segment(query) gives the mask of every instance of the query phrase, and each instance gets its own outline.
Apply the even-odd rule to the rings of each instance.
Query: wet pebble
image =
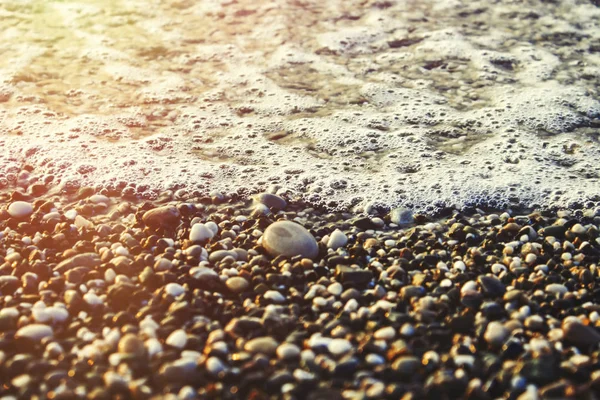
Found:
[[[279,221],[270,225],[264,232],[262,239],[262,244],[267,251],[274,257],[281,255],[288,257],[298,256],[299,255],[306,258],[313,259],[318,255],[318,246],[316,241],[310,232],[300,225],[289,221]]]

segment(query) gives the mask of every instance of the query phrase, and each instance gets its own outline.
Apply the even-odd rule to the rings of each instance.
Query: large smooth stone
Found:
[[[35,341],[39,341],[46,337],[50,337],[53,336],[53,330],[50,326],[43,324],[31,324],[21,328],[16,332],[15,337],[19,338],[20,337],[29,339]]]
[[[281,255],[288,257],[301,256],[307,258],[314,259],[318,254],[318,246],[316,241],[310,232],[300,225],[296,223],[288,221],[279,221],[270,225],[265,231],[262,238],[262,246],[274,257]]]
[[[33,213],[33,207],[30,203],[22,201],[15,201],[9,205],[7,212],[11,215],[11,217],[17,218],[21,218],[29,216]]]

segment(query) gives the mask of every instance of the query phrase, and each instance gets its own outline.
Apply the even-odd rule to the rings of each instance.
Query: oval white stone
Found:
[[[344,339],[334,339],[330,341],[327,347],[329,352],[334,355],[337,356],[344,354],[348,352],[352,349],[352,345],[348,340]]]
[[[216,234],[204,224],[200,223],[195,223],[192,227],[190,231],[189,240],[193,242],[200,241],[204,241],[210,239]]]
[[[181,329],[172,332],[168,337],[165,342],[167,345],[178,348],[182,348],[186,346],[187,340],[187,335],[185,331]]]
[[[312,259],[316,258],[318,254],[318,245],[312,234],[302,226],[296,223],[289,221],[278,221],[268,226],[262,237],[262,245],[272,256],[276,257],[280,255],[288,257],[301,256]]]
[[[348,239],[346,235],[341,231],[337,229],[333,232],[332,232],[327,243],[327,247],[331,249],[335,250],[346,245],[348,243]]]
[[[33,207],[30,203],[23,201],[15,201],[9,205],[8,210],[7,210],[10,215],[15,218],[20,218],[28,216],[33,213]]]
[[[42,324],[31,324],[21,328],[16,332],[15,337],[22,337],[38,341],[44,338],[53,336],[53,330],[50,326]]]
[[[170,283],[165,286],[165,292],[170,295],[174,297],[176,297],[185,292],[185,288],[179,284],[175,283]]]

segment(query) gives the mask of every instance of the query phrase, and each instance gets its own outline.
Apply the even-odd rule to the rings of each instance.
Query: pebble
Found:
[[[568,291],[567,287],[561,284],[554,283],[546,286],[545,289],[546,292],[551,293],[557,295],[563,295],[567,293]]]
[[[23,201],[15,201],[10,204],[7,210],[10,216],[14,218],[22,218],[30,216],[33,212],[33,204]]]
[[[21,328],[15,333],[15,337],[20,337],[29,339],[35,341],[39,341],[47,337],[52,337],[54,333],[52,327],[44,324],[31,324],[25,326]]]
[[[494,347],[498,347],[502,345],[508,336],[509,332],[500,322],[496,321],[491,321],[488,325],[484,334],[484,338],[490,345]]]
[[[110,202],[108,197],[100,194],[95,194],[91,196],[87,199],[92,203],[97,204],[101,203],[108,204]]]
[[[262,193],[254,196],[254,200],[272,209],[277,210],[281,210],[286,208],[287,204],[285,200],[279,196],[272,194],[266,193]]]
[[[397,372],[400,376],[405,377],[411,376],[417,372],[419,367],[421,364],[420,360],[416,357],[412,356],[402,356],[395,360],[392,364],[392,369]]]
[[[232,291],[234,293],[241,293],[245,291],[249,288],[250,285],[247,280],[241,277],[235,276],[237,277],[232,277],[227,279],[225,283],[228,289]]]
[[[189,235],[189,240],[192,242],[203,242],[213,238],[215,233],[204,224],[200,223],[196,223],[191,227]]]
[[[297,359],[300,355],[301,351],[299,347],[293,344],[289,343],[283,343],[277,347],[276,353],[279,359],[286,360],[290,360]]]
[[[484,292],[491,297],[499,297],[503,296],[506,291],[506,287],[498,278],[494,276],[485,275],[478,278],[478,282],[481,286]]]
[[[413,214],[411,210],[404,208],[396,208],[391,211],[389,215],[390,219],[390,222],[402,227],[408,225],[413,224],[414,220]]]
[[[187,343],[188,338],[186,333],[183,329],[180,329],[173,331],[167,338],[165,342],[168,345],[177,348],[181,349],[184,348]]]
[[[275,303],[284,303],[286,300],[284,296],[279,292],[274,290],[267,290],[263,295],[263,297],[267,300],[269,300]]]
[[[162,206],[147,211],[143,214],[142,218],[143,222],[152,227],[170,227],[178,223],[181,217],[179,212],[177,208],[173,206]]]
[[[336,229],[329,235],[329,239],[326,245],[329,249],[335,250],[341,247],[345,247],[348,242],[348,237],[341,230],[337,229]]]
[[[247,351],[251,353],[259,353],[267,355],[274,355],[279,345],[277,341],[271,337],[266,336],[264,337],[259,337],[252,339],[245,343],[244,348]]]
[[[327,348],[330,353],[335,356],[339,356],[345,354],[353,349],[353,345],[349,341],[345,339],[333,339],[328,343]]]
[[[564,338],[568,341],[583,349],[587,349],[591,346],[597,346],[600,341],[600,333],[595,329],[575,321],[564,322],[562,327]]]
[[[327,287],[327,291],[331,294],[337,297],[341,295],[343,291],[343,286],[339,282],[335,282],[333,283]]]
[[[226,367],[220,359],[216,357],[209,357],[206,362],[206,368],[208,372],[215,376],[226,370]]]
[[[98,306],[103,304],[104,303],[103,299],[95,294],[95,293],[90,292],[85,294],[84,293],[83,299],[86,303],[92,306]]]
[[[126,354],[131,354],[137,356],[142,356],[146,353],[146,349],[142,340],[136,335],[131,333],[125,335],[119,340],[118,347],[118,352]]]
[[[158,258],[154,264],[154,270],[158,272],[167,271],[171,270],[173,267],[173,263],[171,260],[164,258]]]
[[[301,256],[306,258],[313,259],[318,255],[318,245],[311,233],[302,226],[296,223],[288,221],[278,221],[268,226],[262,237],[262,246],[274,257],[281,255],[286,257]]]
[[[177,297],[182,294],[185,293],[185,288],[179,284],[175,283],[168,283],[165,287],[165,293],[174,297]]]
[[[393,327],[388,326],[388,327],[381,328],[377,330],[374,334],[374,338],[380,340],[390,340],[396,337],[396,333]]]

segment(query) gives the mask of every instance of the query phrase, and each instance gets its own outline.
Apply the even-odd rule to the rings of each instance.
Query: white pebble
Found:
[[[493,265],[492,263],[491,269],[493,274],[497,275],[504,271],[506,271],[506,266],[505,266],[502,264],[498,263],[494,263]]]
[[[470,367],[472,367],[473,366],[475,361],[475,357],[471,355],[466,355],[458,354],[454,356],[454,361],[455,365],[459,366],[466,365]]]
[[[74,209],[73,209],[66,211],[64,214],[65,217],[70,220],[74,220],[77,216],[78,214],[76,210]],[[45,219],[49,219],[51,218],[47,216],[50,214],[46,214],[43,218]],[[59,217],[60,217],[60,215],[56,216]]]
[[[15,337],[22,337],[37,341],[38,341],[44,338],[49,337],[53,335],[53,330],[50,326],[42,324],[31,324],[21,328],[16,332]]]
[[[389,340],[394,338],[395,336],[395,331],[393,327],[388,326],[388,327],[381,328],[374,333],[374,335],[375,339],[382,340]]]
[[[462,272],[466,271],[466,266],[464,262],[460,260],[453,263],[453,268],[460,270]]]
[[[401,328],[400,331],[401,335],[408,337],[412,336],[415,332],[415,330],[411,323],[404,323]]]
[[[337,297],[338,296],[343,292],[343,288],[342,284],[338,282],[335,282],[333,283],[327,287],[327,291],[331,294]]]
[[[348,340],[344,339],[332,339],[329,343],[327,347],[329,352],[335,356],[338,356],[346,353],[352,349],[353,347],[352,345]]]
[[[181,285],[173,282],[168,284],[165,287],[165,292],[170,295],[174,297],[178,297],[180,295],[185,292],[185,288]]]
[[[311,381],[315,379],[315,375],[311,373],[301,369],[295,369],[293,373],[294,378],[299,382],[302,382]]]
[[[269,290],[264,293],[263,297],[266,299],[271,301],[275,303],[281,303],[285,302],[285,298],[280,292],[273,290]]]
[[[161,353],[162,353],[163,349],[162,345],[158,339],[154,338],[149,338],[151,339],[146,340],[144,344],[147,350],[147,352],[150,358],[155,355]]]
[[[178,329],[178,330],[173,331],[168,337],[165,342],[167,345],[181,349],[181,348],[186,347],[185,346],[187,342],[187,336],[186,332],[182,329]]]
[[[83,217],[79,215],[77,216],[76,216],[74,221],[74,225],[78,228],[92,229],[95,225],[90,221]]]
[[[216,223],[212,221],[208,221],[205,225],[213,234],[213,236],[217,234],[219,229],[217,224]]]
[[[129,255],[129,251],[125,247],[121,246],[118,246],[117,248],[113,250],[113,254],[116,256],[127,256]]]
[[[373,353],[371,353],[367,355],[365,359],[368,364],[371,365],[380,365],[385,363],[385,359],[381,356],[377,354]]]
[[[112,283],[114,282],[116,277],[116,273],[112,268],[108,268],[105,272],[104,274],[104,278],[107,283]]]
[[[578,223],[571,227],[571,231],[576,234],[583,234],[587,231],[585,227]]]
[[[7,210],[10,215],[15,218],[20,218],[28,216],[33,213],[33,207],[30,203],[23,201],[16,201],[11,203]]]
[[[95,194],[89,197],[89,201],[95,204],[102,203],[108,204],[109,202],[109,198],[106,196],[99,194]]]
[[[300,348],[297,346],[293,344],[289,343],[281,343],[283,344],[279,345],[276,351],[277,355],[280,359],[285,360],[294,359],[300,356]]]
[[[496,321],[491,321],[488,325],[484,334],[484,339],[490,344],[494,346],[499,346],[504,343],[505,340],[509,333],[507,329],[500,322]]]
[[[353,312],[357,310],[359,305],[356,299],[351,299],[347,301],[344,307],[344,311],[348,313]]]
[[[337,229],[333,232],[332,232],[327,243],[327,247],[331,249],[335,250],[341,247],[343,247],[348,243],[348,239],[346,235],[341,231]]]
[[[95,306],[103,304],[103,300],[93,292],[89,292],[84,295],[83,298],[89,305]]]
[[[466,281],[461,288],[461,293],[464,294],[464,293],[477,290],[477,283],[474,281]]]
[[[528,264],[532,264],[533,263],[537,260],[537,256],[533,253],[529,253],[525,258],[525,262]]]
[[[213,231],[204,224],[200,223],[195,223],[192,227],[190,231],[189,240],[193,242],[200,241],[204,241],[212,238],[214,235]]]
[[[218,374],[226,369],[225,365],[222,362],[219,358],[212,356],[214,357],[209,357],[207,361],[206,362],[206,368],[208,372],[214,375],[218,375]]]
[[[561,284],[555,283],[546,286],[545,289],[546,292],[551,293],[558,295],[563,295],[567,293],[568,291],[567,287]]]

